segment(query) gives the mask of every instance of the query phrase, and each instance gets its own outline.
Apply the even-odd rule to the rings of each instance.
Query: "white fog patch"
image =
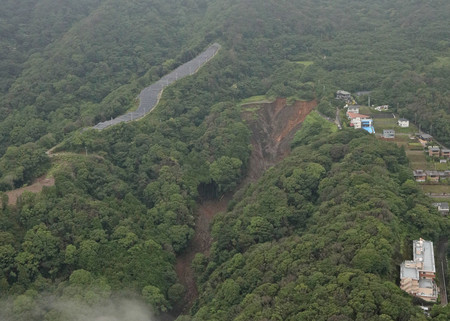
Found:
[[[145,305],[139,302],[123,299],[118,299],[114,300],[109,300],[92,306],[75,301],[71,301],[59,302],[52,306],[50,313],[56,313],[61,316],[61,320],[74,321],[120,321],[124,320],[131,321],[156,321],[151,312]]]
[[[46,296],[42,294],[32,302],[26,302],[20,312],[12,299],[5,299],[0,301],[0,321],[12,321],[23,320],[32,321],[36,320],[43,321],[49,320],[62,321],[157,321],[160,319],[152,313],[148,306],[138,300],[121,297],[111,298],[98,300],[94,303],[87,302],[76,298],[71,299],[63,298],[56,298],[50,295]]]

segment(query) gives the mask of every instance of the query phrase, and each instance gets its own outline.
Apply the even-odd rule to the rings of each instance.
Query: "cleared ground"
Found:
[[[449,195],[448,197],[450,198],[450,185],[439,185],[435,184],[437,185],[420,185],[420,186],[424,192],[424,193],[439,194],[444,194]]]
[[[410,123],[410,126],[406,128],[401,127],[397,125],[398,118],[375,118],[374,121],[374,127],[377,133],[383,134],[382,133],[384,128],[385,129],[394,129],[396,133],[407,134],[415,135],[413,134],[419,131],[418,130],[415,126]]]
[[[33,193],[37,193],[41,192],[44,186],[52,186],[56,183],[53,177],[48,177],[44,176],[39,178],[32,184],[32,185],[6,192],[6,194],[8,197],[8,205],[16,205],[18,199],[25,191]]]

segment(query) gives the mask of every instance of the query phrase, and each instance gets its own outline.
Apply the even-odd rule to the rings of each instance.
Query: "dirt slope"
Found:
[[[41,192],[44,186],[52,186],[56,183],[53,177],[47,178],[44,176],[39,178],[32,184],[32,185],[6,192],[8,196],[8,205],[16,205],[17,201],[17,199],[24,193],[22,192],[28,191],[33,193],[37,193]]]
[[[292,105],[286,105],[286,99],[280,98],[273,102],[262,102],[244,106],[243,116],[252,132],[251,142],[253,147],[247,178],[241,183],[240,188],[244,187],[249,182],[254,181],[260,177],[266,169],[283,159],[290,151],[290,143],[295,133],[300,127],[305,118],[317,104],[316,101],[304,102],[296,102]],[[212,241],[210,230],[210,226],[215,214],[225,211],[228,203],[232,197],[231,193],[218,200],[201,201],[198,208],[195,234],[186,251],[177,258],[176,271],[180,281],[186,289],[184,306],[177,307],[178,313],[187,312],[190,307],[198,296],[194,275],[191,266],[192,261],[196,253],[202,253],[208,256]]]
[[[195,230],[195,234],[189,245],[187,250],[177,258],[176,267],[176,272],[178,277],[186,290],[185,297],[184,307],[179,307],[180,310],[185,310],[191,307],[194,301],[198,297],[198,293],[193,272],[191,265],[196,253],[202,253],[208,256],[212,241],[210,230],[210,226],[214,217],[217,213],[226,211],[227,205],[232,195],[230,194],[223,197],[219,200],[208,200],[200,203],[197,210],[197,217]]]
[[[248,104],[244,110],[243,116],[252,132],[251,142],[253,147],[249,168],[248,180],[253,181],[259,178],[265,170],[272,166],[285,157],[290,151],[290,143],[296,131],[298,131],[302,123],[310,112],[315,108],[317,104],[316,100],[307,102],[303,101],[298,101],[291,105],[286,105],[286,99],[279,98],[271,103],[260,103],[249,106]]]

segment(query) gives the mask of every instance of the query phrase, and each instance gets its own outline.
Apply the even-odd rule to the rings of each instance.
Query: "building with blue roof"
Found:
[[[371,134],[375,134],[375,130],[373,126],[373,120],[371,119],[361,119],[361,128],[365,130]]]

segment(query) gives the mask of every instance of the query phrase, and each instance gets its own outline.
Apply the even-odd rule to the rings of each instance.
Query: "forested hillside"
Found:
[[[218,199],[226,193],[234,193],[249,171],[251,131],[242,114],[241,102],[255,96],[320,102],[319,111],[334,116],[335,90],[370,91],[373,104],[386,104],[434,134],[443,144],[450,144],[450,2],[445,0],[423,1],[397,0],[287,0],[281,1],[239,0],[36,0],[18,1],[3,0],[0,9],[0,192],[25,186],[41,175],[53,176],[56,184],[39,194],[24,193],[15,206],[8,206],[6,194],[1,194],[0,225],[0,320],[65,320],[100,317],[95,306],[106,306],[125,297],[135,299],[157,313],[182,310],[184,290],[174,270],[175,258],[185,251],[194,233],[197,203],[205,198]],[[425,318],[396,284],[398,263],[409,256],[410,241],[421,236],[435,241],[449,233],[448,221],[441,219],[413,183],[403,150],[352,130],[336,132],[312,115],[294,138],[292,155],[264,175],[262,179],[237,193],[227,212],[217,217],[213,227],[214,244],[209,257],[198,255],[194,263],[200,298],[179,320],[345,320],[349,319],[394,320],[420,320]],[[218,55],[194,74],[166,88],[156,109],[143,119],[100,131],[88,127],[138,107],[136,97],[140,91],[216,42],[223,46]],[[435,310],[433,317],[444,320],[447,312]]]
[[[340,131],[331,135],[326,129],[316,130],[324,120],[309,116],[307,124],[298,132],[293,153],[277,166],[266,172],[260,181],[246,189],[234,202],[228,212],[217,217],[212,229],[215,240],[210,258],[198,254],[193,263],[202,295],[192,310],[192,317],[182,317],[178,320],[426,320],[419,308],[411,306],[411,301],[396,284],[399,264],[410,256],[410,241],[422,236],[428,239],[436,239],[438,235],[448,234],[449,228],[448,220],[430,208],[429,202],[423,198],[411,179],[404,151],[390,144],[377,141],[371,136],[354,131]]]

